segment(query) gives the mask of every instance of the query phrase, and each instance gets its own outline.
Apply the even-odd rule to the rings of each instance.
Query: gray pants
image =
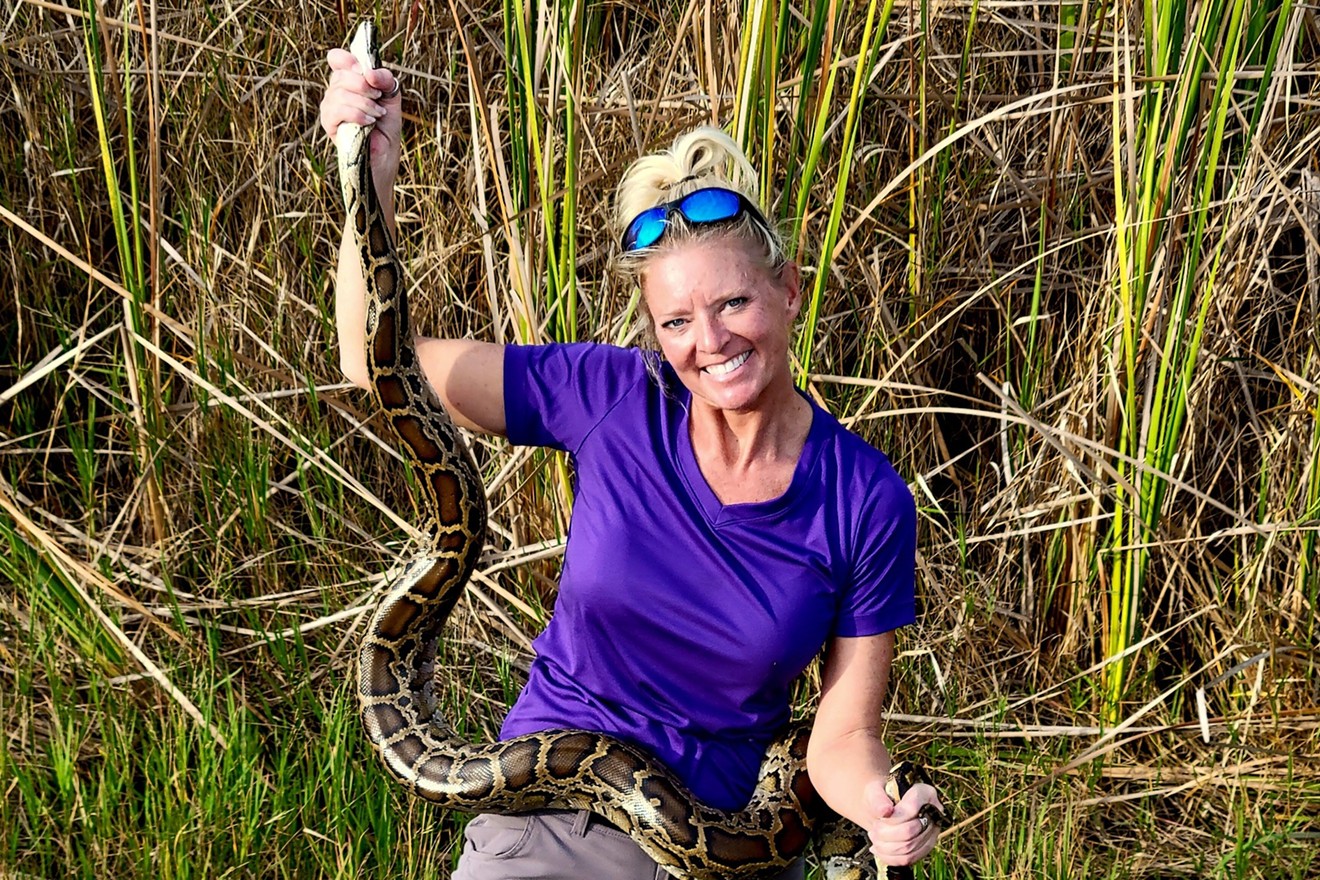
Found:
[[[670,876],[651,860],[630,837],[589,812],[548,810],[514,815],[482,814],[473,818],[466,827],[464,849],[452,880],[647,880],[666,880]],[[804,880],[805,863],[800,858],[776,880]]]

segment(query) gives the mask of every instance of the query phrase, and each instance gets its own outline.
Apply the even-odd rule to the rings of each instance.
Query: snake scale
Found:
[[[342,191],[366,286],[366,352],[373,395],[416,473],[425,501],[428,550],[408,566],[374,612],[358,651],[358,693],[366,735],[392,775],[414,795],[440,806],[474,812],[519,812],[546,808],[590,810],[632,836],[648,855],[673,875],[694,880],[773,877],[797,858],[816,833],[826,877],[841,880],[875,876],[866,838],[855,825],[832,816],[811,786],[805,768],[809,721],[791,726],[769,747],[751,803],[734,814],[702,806],[668,770],[643,751],[599,733],[569,730],[548,732],[478,745],[457,737],[439,712],[433,682],[436,647],[446,620],[472,572],[483,546],[487,508],[483,484],[469,449],[418,366],[401,266],[374,187],[369,159],[369,129],[342,123],[336,135]],[[365,21],[356,31],[350,47],[365,70],[379,66],[374,24]],[[889,878],[911,876],[909,869],[889,869]]]

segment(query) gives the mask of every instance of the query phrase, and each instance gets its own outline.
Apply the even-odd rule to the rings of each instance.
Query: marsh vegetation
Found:
[[[405,148],[398,216],[419,327],[503,342],[636,339],[636,293],[609,272],[608,195],[632,158],[700,121],[728,126],[760,168],[768,211],[789,231],[809,292],[794,363],[806,391],[892,458],[920,505],[919,623],[901,634],[889,726],[891,749],[931,766],[959,820],[926,867],[926,877],[1299,878],[1320,876],[1320,687],[1316,609],[1320,593],[1320,20],[1314,7],[1285,0],[1035,3],[1013,0],[478,4],[104,3],[6,0],[0,18],[0,389],[0,877],[448,877],[461,819],[409,801],[377,767],[357,726],[349,663],[373,598],[419,536],[406,470],[374,426],[368,398],[340,380],[334,341],[332,274],[342,215],[331,147],[316,126],[326,52],[362,13],[378,16],[405,87]],[[572,500],[569,464],[557,456],[478,440],[492,507],[487,560],[458,611],[446,649],[449,712],[472,737],[493,737],[549,611]]]

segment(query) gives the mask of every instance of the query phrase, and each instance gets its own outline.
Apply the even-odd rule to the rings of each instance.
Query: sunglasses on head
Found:
[[[660,241],[668,227],[671,214],[677,212],[689,225],[696,226],[715,224],[734,220],[745,214],[749,215],[765,229],[769,225],[758,208],[740,192],[722,187],[707,187],[644,211],[636,216],[628,225],[622,238],[622,251],[626,253],[650,247]]]

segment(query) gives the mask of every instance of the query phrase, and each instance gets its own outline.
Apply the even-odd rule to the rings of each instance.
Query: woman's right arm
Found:
[[[362,74],[354,56],[341,49],[331,49],[326,58],[332,71],[320,109],[321,124],[332,140],[341,122],[363,125],[375,123],[370,145],[373,176],[384,217],[397,241],[393,194],[400,153],[401,97],[382,98],[396,84],[392,73],[382,68]],[[466,339],[440,339],[417,337],[414,342],[422,370],[457,424],[469,429],[494,434],[504,434],[506,429],[503,395],[503,346]],[[342,373],[350,382],[363,388],[370,388],[365,349],[365,284],[351,231],[346,221],[341,241],[336,276],[336,319]]]

